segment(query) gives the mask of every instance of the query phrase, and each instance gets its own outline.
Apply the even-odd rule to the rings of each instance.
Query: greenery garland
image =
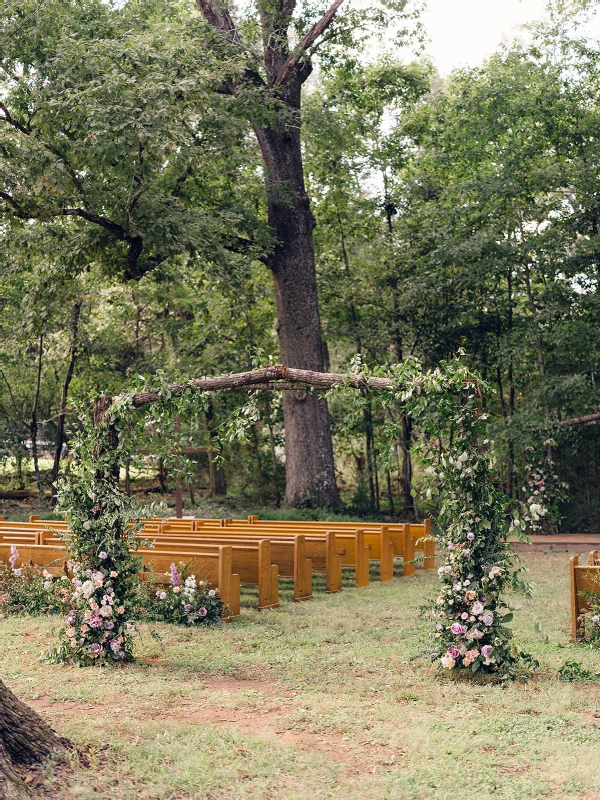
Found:
[[[439,525],[448,557],[439,570],[442,585],[435,607],[435,656],[442,669],[490,673],[505,678],[516,677],[519,662],[532,660],[514,646],[508,626],[513,614],[503,597],[507,590],[525,589],[508,536],[515,532],[524,537],[524,524],[515,512],[509,513],[506,497],[495,487],[493,478],[494,456],[486,435],[487,421],[478,380],[459,359],[442,363],[439,368],[425,372],[414,357],[389,369],[382,369],[368,374],[358,357],[352,364],[353,374],[391,378],[390,388],[377,393],[376,398],[386,408],[410,412],[423,434],[420,453],[425,464],[429,496],[439,497]],[[85,664],[131,660],[136,603],[135,576],[139,568],[135,553],[140,515],[131,499],[121,493],[115,476],[122,464],[135,460],[134,451],[150,430],[163,441],[159,451],[178,473],[186,469],[186,460],[177,454],[173,441],[181,445],[181,434],[172,427],[175,416],[185,416],[193,429],[199,428],[200,412],[206,409],[207,396],[196,389],[190,380],[183,392],[174,397],[163,375],[159,375],[158,400],[142,415],[133,407],[132,396],[148,385],[140,380],[134,391],[117,399],[107,415],[107,420],[94,429],[87,417],[74,447],[75,464],[59,487],[59,506],[68,519],[67,547],[75,555],[70,565],[74,574],[72,599],[61,644],[52,656],[57,660]],[[257,415],[256,393],[249,392],[243,404],[222,428],[222,438],[244,440]],[[393,416],[384,429],[384,457],[390,457],[398,440],[401,422]],[[341,385],[329,391],[328,396],[351,393],[355,413],[374,398]],[[116,449],[103,450],[109,424],[119,433]]]
[[[516,677],[520,665],[534,666],[533,659],[514,645],[508,624],[512,618],[512,612],[504,597],[508,590],[530,593],[531,587],[522,580],[516,555],[508,540],[511,533],[525,539],[525,524],[495,484],[493,470],[495,462],[491,443],[487,437],[487,416],[483,410],[482,390],[488,388],[458,359],[441,363],[439,368],[425,372],[417,359],[411,358],[387,371],[379,370],[368,373],[358,358],[353,362],[353,371],[366,377],[387,375],[392,378],[393,388],[378,395],[380,402],[387,408],[400,407],[410,414],[423,435],[419,450],[425,469],[427,496],[437,498],[439,510],[438,525],[446,554],[445,562],[439,569],[441,588],[432,611],[435,622],[434,657],[440,668],[448,670],[490,673],[503,679]],[[390,459],[401,433],[401,422],[395,419],[384,426],[385,455]],[[357,411],[370,399],[358,393],[352,402]]]

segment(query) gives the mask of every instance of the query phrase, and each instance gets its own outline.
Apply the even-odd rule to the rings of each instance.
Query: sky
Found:
[[[453,68],[461,66],[477,66],[496,49],[501,42],[518,35],[520,24],[543,19],[545,15],[545,0],[427,0],[428,8],[422,19],[430,41],[427,50],[442,75],[446,76]],[[588,28],[593,35],[600,36],[600,22],[597,18]]]

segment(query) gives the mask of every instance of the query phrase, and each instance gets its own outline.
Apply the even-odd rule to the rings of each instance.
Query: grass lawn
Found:
[[[90,749],[90,769],[74,768],[64,789],[51,791],[55,799],[115,798],[222,800],[293,800],[336,798],[372,800],[470,798],[572,798],[600,800],[600,684],[559,682],[555,671],[567,659],[575,659],[591,670],[600,672],[600,654],[569,643],[568,555],[553,553],[524,556],[536,589],[534,599],[523,601],[514,623],[517,642],[541,661],[540,673],[531,681],[502,687],[435,679],[433,666],[425,656],[427,623],[419,618],[419,606],[436,590],[437,574],[417,572],[417,577],[326,596],[321,589],[313,600],[294,605],[287,590],[279,610],[259,613],[246,606],[240,620],[206,632],[156,625],[163,647],[143,628],[138,663],[121,669],[79,669],[42,665],[38,655],[54,641],[51,630],[57,619],[0,619],[0,675],[19,696],[42,712],[57,730]]]

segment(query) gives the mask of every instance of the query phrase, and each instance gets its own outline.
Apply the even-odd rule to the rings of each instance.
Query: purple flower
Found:
[[[171,572],[171,576],[172,586],[176,587],[180,586],[180,577],[177,569],[175,563],[171,563],[170,568]]]
[[[436,626],[436,630],[439,632],[443,631],[443,626],[441,623],[437,623]]]
[[[467,548],[463,548],[462,551],[462,555],[466,557],[468,557],[470,554],[470,550]]]
[[[462,633],[463,631],[463,626],[458,622],[454,622],[451,627],[451,630],[453,634],[458,635]]]
[[[98,555],[99,555],[99,558],[103,560],[107,558],[107,554],[105,551],[101,551]]]
[[[185,604],[184,606],[184,610],[187,612],[189,612],[191,610],[192,606],[189,604]]]
[[[112,620],[108,620],[104,622],[104,627],[106,630],[110,630],[114,629],[114,622],[110,621]]]
[[[485,658],[483,659],[488,659],[493,649],[494,648],[490,645],[484,645],[481,650],[481,655]]]
[[[454,646],[450,646],[450,647],[447,652],[452,658],[456,659],[460,654],[460,650]]]
[[[166,599],[167,595],[166,592],[162,591],[164,592],[160,592],[158,596],[160,597],[158,598],[162,600]]]
[[[483,623],[487,626],[491,626],[493,623],[493,617],[491,614],[487,614],[482,617],[482,619]]]
[[[116,640],[111,640],[109,643],[111,649],[115,652],[119,651],[120,649],[120,643]]]
[[[208,613],[206,608],[203,607],[199,609],[198,613],[200,617],[205,617],[207,614]]]
[[[210,597],[214,597],[216,593],[215,590],[211,590],[213,589],[209,590],[208,594]]]
[[[22,570],[20,569],[13,569],[13,572],[15,576],[20,577],[22,573]]]
[[[18,559],[19,555],[17,548],[15,544],[11,545],[11,555],[9,559],[10,564],[13,569]]]
[[[89,619],[87,624],[92,628],[97,628],[101,627],[104,621],[102,617],[98,615],[95,615]]]
[[[471,532],[470,531],[467,535],[467,540],[472,541],[475,539],[475,535]]]
[[[93,653],[98,654],[103,651],[102,645],[98,643],[95,643],[91,645],[91,649]]]

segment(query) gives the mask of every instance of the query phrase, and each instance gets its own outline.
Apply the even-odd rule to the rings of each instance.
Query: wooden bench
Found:
[[[580,566],[578,556],[571,556],[570,561],[570,589],[571,611],[571,636],[573,642],[578,640],[580,626],[580,617],[589,607],[589,602],[580,594],[584,592],[589,592],[600,595],[600,565],[598,561],[598,551],[592,551],[589,556],[589,564]]]
[[[404,568],[405,577],[414,575],[414,539],[410,534],[408,525],[401,526],[401,531],[391,531],[388,526],[379,526],[366,531],[347,524],[334,531],[307,529],[303,527],[264,526],[260,524],[238,526],[235,522],[224,526],[215,526],[208,524],[196,525],[196,529],[193,533],[188,522],[189,535],[209,534],[214,537],[231,533],[236,536],[255,537],[275,537],[279,540],[303,534],[310,540],[324,538],[329,532],[338,538],[337,548],[342,558],[342,565],[356,567],[356,586],[366,586],[369,582],[368,561],[376,561],[380,563],[380,581],[385,582],[393,581],[394,559],[395,555],[402,555],[405,561]],[[173,523],[170,521],[162,526],[157,526],[155,530],[171,531]],[[185,527],[179,519],[175,528],[179,531],[184,531]],[[314,571],[324,571],[313,564]],[[357,535],[361,538],[362,544],[357,544]]]
[[[141,556],[145,570],[139,575],[142,580],[148,580],[150,567],[155,566],[159,579],[165,571],[170,573],[170,564],[193,560],[195,568],[200,568],[211,586],[218,589],[224,606],[229,609],[229,616],[234,617],[240,615],[240,576],[232,572],[233,552],[230,546],[224,545],[207,552],[197,552],[193,553],[172,551],[137,550],[137,555]],[[58,547],[47,545],[27,545],[18,545],[18,558],[16,565],[30,564],[45,568],[52,574],[58,576],[64,574],[69,557],[64,546]],[[8,563],[11,554],[11,544],[3,542],[0,545],[0,561]],[[164,582],[169,581],[168,577],[164,574]]]
[[[277,581],[277,577],[292,578],[294,582],[294,600],[299,601],[312,598],[312,560],[306,556],[306,536],[297,535],[290,539],[283,540],[271,539],[265,540],[270,543],[270,564],[276,566],[278,571],[277,576],[271,571],[271,579]],[[203,535],[190,532],[171,531],[171,523],[160,526],[160,532],[152,533],[146,529],[142,536],[153,543],[156,548],[185,549],[194,546],[214,545],[218,543],[228,544],[235,548],[246,547],[250,544],[261,546],[264,539],[226,533],[212,536],[208,533]],[[267,607],[268,603],[260,603],[261,607]]]
[[[359,527],[366,531],[375,531],[385,527],[396,537],[396,555],[403,555],[403,537],[405,525],[409,525],[410,534],[414,541],[415,550],[423,550],[423,568],[428,571],[435,568],[435,543],[431,530],[431,519],[425,519],[423,523],[382,523],[362,522],[358,524],[342,522],[330,522],[310,521],[306,522],[294,521],[260,520],[258,516],[248,516],[247,525],[259,525],[264,528],[272,526],[276,526],[285,529],[297,526],[304,526],[307,532],[317,530],[333,530],[346,529],[350,527]],[[237,523],[227,519],[220,521],[226,526]]]
[[[380,547],[380,537],[366,537],[364,531],[353,531],[344,532],[329,532],[331,536],[326,533],[315,533],[305,536],[306,556],[312,563],[312,569],[316,572],[325,572],[327,592],[341,591],[342,586],[342,565],[352,566],[355,570],[355,583],[358,588],[369,586],[369,564],[371,547]],[[246,541],[263,539],[267,535],[274,541],[292,541],[300,534],[292,532],[282,532],[271,530],[266,532],[259,528],[249,530],[245,528],[239,529],[235,526],[219,527],[202,526],[202,535],[225,541],[232,537],[236,539],[242,538]],[[387,580],[393,579],[393,559],[391,543],[387,540],[387,544],[384,550],[384,559],[387,559]],[[168,532],[171,523],[165,523],[159,530]]]
[[[161,536],[154,539],[152,548],[138,549],[137,554],[154,553],[161,556],[165,552],[175,552],[186,555],[188,559],[193,558],[199,553],[217,552],[221,546],[228,546],[232,552],[232,569],[239,577],[242,585],[252,585],[258,587],[258,610],[279,607],[278,578],[278,565],[272,563],[271,542],[267,539],[262,539],[255,542],[243,541],[217,541],[206,538],[199,540],[195,538],[188,541],[182,538]]]

